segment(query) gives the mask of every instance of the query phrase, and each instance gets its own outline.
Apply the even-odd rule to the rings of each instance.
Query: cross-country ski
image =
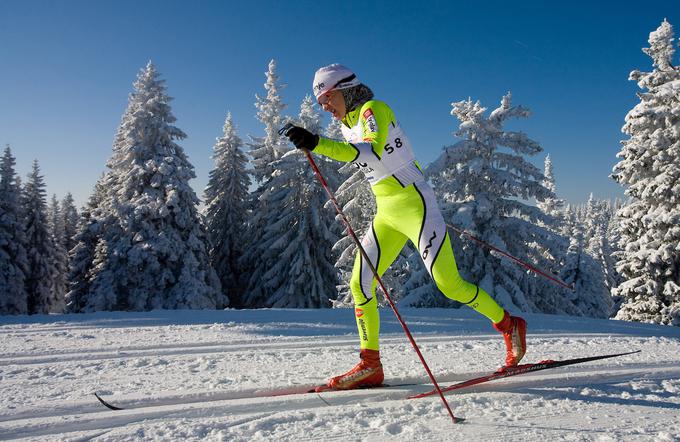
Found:
[[[492,381],[505,378],[533,372],[579,364],[629,355],[639,353],[639,350],[629,352],[560,360],[547,360],[536,363],[524,364],[513,367],[504,367],[490,374],[470,379],[448,386],[442,386],[442,392],[448,392],[470,387]],[[276,397],[285,396],[318,393],[347,392],[352,390],[335,389],[325,384],[307,385],[295,387],[288,387],[269,390],[258,390],[238,396],[239,400],[247,397],[256,398]],[[378,385],[360,387],[353,390],[409,389],[406,387],[417,387],[424,384],[420,383],[385,383]],[[204,398],[193,398],[190,402],[211,401],[230,399],[234,399],[238,397],[227,394],[222,396],[214,395]],[[101,404],[112,410],[122,410],[126,409],[117,406],[104,399],[95,392],[94,395]],[[436,395],[437,390],[430,391],[409,396],[408,399],[416,399]],[[606,372],[601,374],[606,377]]]
[[[491,374],[463,381],[453,385],[447,386],[442,386],[441,391],[446,392],[462,389],[492,381],[505,378],[533,372],[589,362],[599,360],[613,358],[637,353],[641,350],[622,353],[595,356],[562,360],[547,360],[535,363],[523,364],[511,367],[504,367]],[[409,399],[414,399],[431,396],[438,393],[435,389],[428,392],[410,396]]]
[[[268,389],[261,389],[236,393],[232,392],[225,392],[222,394],[212,394],[200,396],[193,396],[189,398],[173,400],[172,405],[187,404],[201,402],[213,402],[222,400],[266,398],[268,397],[273,398],[287,396],[339,392],[346,392],[370,390],[403,389],[409,387],[419,386],[425,384],[411,383],[397,383],[395,384],[383,384],[375,386],[360,387],[352,390],[335,390],[329,387],[325,384],[297,386]],[[103,406],[111,410],[117,411],[126,410],[132,408],[152,407],[171,404],[166,400],[154,403],[151,399],[141,400],[129,408],[124,408],[114,404],[112,399],[104,399],[96,391],[92,394]]]

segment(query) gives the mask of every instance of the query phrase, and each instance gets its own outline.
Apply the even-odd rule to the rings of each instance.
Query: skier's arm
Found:
[[[394,124],[393,114],[387,105],[381,102],[373,101],[369,101],[363,105],[360,111],[360,122],[362,129],[362,142],[355,143],[343,142],[320,137],[314,152],[342,162],[351,162],[357,159],[363,153],[367,153],[372,154],[380,158],[383,152],[389,128],[389,124]]]

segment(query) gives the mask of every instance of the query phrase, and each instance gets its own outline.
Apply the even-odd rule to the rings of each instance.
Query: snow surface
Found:
[[[357,360],[357,341],[352,309],[327,310],[157,311],[146,313],[103,312],[90,314],[0,317],[0,439],[125,441],[130,440],[520,440],[597,440],[680,440],[680,328],[645,324],[549,315],[526,315],[529,325],[527,363],[549,358],[560,359],[641,349],[639,354],[508,378],[447,395],[455,414],[468,418],[465,423],[453,425],[438,397],[410,400],[406,396],[428,390],[426,375],[391,312],[382,310],[382,352],[387,381],[392,385],[415,382],[423,384],[385,389],[262,397],[266,393],[319,383],[351,367]],[[480,316],[470,311],[443,309],[403,309],[404,316],[431,367],[443,385],[485,373],[497,367],[502,358],[502,340]],[[129,409],[121,411],[106,410],[93,395],[95,391],[115,405]]]

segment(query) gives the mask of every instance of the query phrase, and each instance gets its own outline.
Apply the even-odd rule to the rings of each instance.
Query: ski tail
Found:
[[[554,360],[547,360],[536,363],[519,365],[514,367],[504,367],[497,371],[491,374],[467,380],[442,388],[442,393],[465,388],[499,379],[523,374],[538,371],[599,360],[623,356],[638,353],[642,350],[636,350],[628,352],[602,355],[580,358],[576,358],[556,361]],[[411,396],[408,399],[415,399],[434,395],[439,393],[436,389],[427,392]]]
[[[94,395],[103,405],[112,410],[124,410],[124,408],[117,407],[113,405],[110,404],[104,400],[95,392]]]

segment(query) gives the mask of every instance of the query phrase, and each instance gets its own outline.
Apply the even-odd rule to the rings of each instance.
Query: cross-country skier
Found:
[[[342,162],[351,162],[364,173],[375,196],[377,212],[370,228],[361,241],[366,252],[381,277],[394,261],[408,239],[415,244],[428,271],[443,294],[470,307],[491,320],[495,329],[502,333],[507,350],[505,366],[516,366],[525,354],[526,323],[524,319],[513,316],[503,309],[482,289],[462,279],[458,272],[445,222],[438,208],[433,191],[426,181],[412,150],[410,142],[387,103],[373,99],[373,92],[358,80],[354,73],[339,63],[319,68],[313,80],[313,92],[319,104],[335,118],[342,121],[342,132],[346,142],[326,139],[295,125],[285,133],[297,148],[306,149]],[[360,362],[351,371],[330,379],[328,386],[334,389],[348,389],[381,385],[384,379],[379,353],[379,317],[375,292],[377,282],[369,267],[363,261],[361,254],[357,252],[350,284],[355,306],[355,313],[360,339]]]

